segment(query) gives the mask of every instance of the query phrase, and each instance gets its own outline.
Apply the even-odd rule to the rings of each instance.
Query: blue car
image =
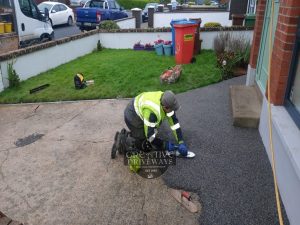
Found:
[[[94,29],[99,25],[101,21],[108,20],[115,20],[125,18],[129,16],[127,14],[123,9],[116,1],[112,0],[92,0],[87,2],[86,3],[83,8],[77,8],[76,11],[77,18],[76,21],[76,25],[82,30],[89,30]]]

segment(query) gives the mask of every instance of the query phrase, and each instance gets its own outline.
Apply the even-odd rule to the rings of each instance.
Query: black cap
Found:
[[[167,92],[166,90],[162,96],[161,102],[163,106],[164,106],[174,111],[177,111],[180,107],[176,99],[175,95],[172,91],[168,90]]]

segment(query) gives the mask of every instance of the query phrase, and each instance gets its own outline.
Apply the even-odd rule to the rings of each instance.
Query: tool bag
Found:
[[[83,74],[79,73],[77,73],[74,77],[74,84],[76,89],[82,89],[86,87],[86,83],[84,79]]]

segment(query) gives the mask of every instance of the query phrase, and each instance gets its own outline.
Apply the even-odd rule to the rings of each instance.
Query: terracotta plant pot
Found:
[[[233,70],[233,74],[235,77],[245,75],[247,74],[247,69],[243,67],[237,67]]]

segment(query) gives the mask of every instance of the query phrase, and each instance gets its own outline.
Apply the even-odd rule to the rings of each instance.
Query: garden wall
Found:
[[[133,32],[128,32],[118,33],[118,36],[114,33],[101,33],[100,38],[101,43],[107,48],[120,49],[125,49],[132,48],[134,44],[140,41],[142,44],[151,43],[153,44],[155,40],[161,39],[166,40],[172,40],[172,35],[169,29],[162,29],[162,32],[137,32],[139,33]],[[214,39],[221,31],[205,31],[201,31],[200,35],[200,39],[203,39],[202,45],[202,49],[213,49],[213,43]],[[253,30],[232,30],[231,33],[235,36],[243,35],[245,39],[249,39],[252,43]]]
[[[121,29],[135,29],[136,27],[136,19],[133,17],[129,18],[127,18],[116,20],[115,21],[118,25],[120,28]]]
[[[95,30],[54,41],[49,42],[10,52],[6,54],[0,55],[0,91],[1,91],[8,86],[8,81],[7,64],[13,62],[13,68],[14,68],[22,81],[53,68],[90,53],[96,48],[99,39],[104,48],[123,49],[131,49],[136,42],[140,41],[143,43],[153,43],[156,39],[171,40],[171,30],[167,28],[163,29],[124,29],[112,31]],[[213,40],[221,31],[229,30],[234,35],[238,35],[243,34],[247,39],[252,40],[253,30],[248,30],[245,28],[234,28],[227,28],[201,29],[202,49],[213,49]]]
[[[201,18],[202,22],[201,26],[208,22],[217,22],[221,24],[223,26],[232,26],[232,20],[229,20],[229,12],[225,11],[210,11],[184,12],[178,12],[174,11],[176,12],[159,13],[161,12],[155,13],[154,14],[154,28],[169,27],[170,27],[170,22],[174,19],[184,19]]]

